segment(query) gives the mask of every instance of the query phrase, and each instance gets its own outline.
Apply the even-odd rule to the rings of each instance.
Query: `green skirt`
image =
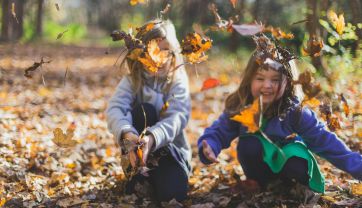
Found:
[[[240,140],[241,139],[246,136],[252,136],[256,136],[262,144],[264,152],[263,159],[265,163],[269,166],[274,173],[279,173],[282,169],[289,158],[294,157],[299,157],[304,159],[308,161],[308,165],[309,185],[310,189],[317,192],[324,193],[325,189],[325,181],[324,177],[321,173],[318,165],[312,153],[308,149],[304,143],[300,141],[296,141],[280,147],[266,139],[259,131],[257,133],[245,135],[245,136],[240,136]]]

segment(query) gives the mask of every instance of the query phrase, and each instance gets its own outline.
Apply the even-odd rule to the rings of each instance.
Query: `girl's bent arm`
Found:
[[[307,147],[317,154],[326,159],[338,168],[349,173],[354,177],[362,181],[362,155],[357,152],[353,152],[346,146],[344,142],[339,139],[335,134],[327,130],[326,129],[324,124],[318,120],[314,112],[307,108],[303,108],[301,119],[299,123],[297,122],[295,126],[296,133],[297,133],[303,138],[307,145]]]
[[[132,125],[132,117],[131,112],[132,108],[131,106],[135,98],[132,91],[132,87],[129,78],[125,75],[121,80],[117,87],[116,91],[110,100],[106,112],[107,121],[109,129],[115,137],[118,144],[122,134],[130,131],[137,135],[139,135]]]
[[[160,120],[155,125],[148,128],[148,132],[154,136],[155,140],[153,151],[157,150],[161,147],[165,146],[172,142],[182,131],[185,128],[189,118],[191,106],[191,103],[188,78],[185,70],[177,70],[175,76],[174,82],[170,88],[167,103],[168,101],[168,108],[162,114]]]
[[[213,122],[213,123],[210,127],[206,128],[204,134],[199,138],[198,142],[199,156],[201,161],[205,164],[209,164],[212,162],[207,159],[203,153],[202,147],[202,141],[205,140],[209,145],[213,151],[216,157],[219,153],[220,153],[221,149],[227,148],[229,147],[232,140],[238,136],[240,132],[239,133],[240,126],[237,122],[230,120],[229,116],[225,113],[223,113],[217,120]]]

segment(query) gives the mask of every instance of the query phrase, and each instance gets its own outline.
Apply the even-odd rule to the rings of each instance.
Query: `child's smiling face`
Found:
[[[257,70],[257,71],[251,82],[251,92],[254,99],[259,97],[261,94],[263,97],[263,104],[264,104],[268,105],[277,100],[282,96],[285,90],[286,86],[287,83],[286,78],[284,75],[280,76],[280,73],[274,70],[270,69],[268,70]]]

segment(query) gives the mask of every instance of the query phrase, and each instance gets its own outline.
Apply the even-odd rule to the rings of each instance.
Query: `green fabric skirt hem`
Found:
[[[260,132],[259,133],[251,134],[249,135],[256,136],[262,144],[264,152],[263,158],[264,162],[268,164],[268,165],[274,173],[279,173],[282,169],[289,158],[294,157],[299,157],[304,159],[308,161],[309,186],[311,190],[321,193],[324,193],[325,189],[325,180],[323,175],[322,175],[316,160],[312,153],[308,150],[306,146],[303,142],[297,141],[288,144],[284,146],[280,147],[266,139]],[[239,137],[242,139],[243,136]]]

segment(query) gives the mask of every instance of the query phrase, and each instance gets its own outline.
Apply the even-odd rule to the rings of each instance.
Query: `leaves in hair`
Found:
[[[318,37],[313,35],[314,36],[310,37],[307,43],[307,46],[302,48],[302,55],[305,56],[317,57],[321,55],[321,53],[324,43],[323,45],[323,40],[319,39]]]
[[[201,35],[197,33],[193,32],[195,33],[190,33],[182,40],[181,45],[182,50],[181,53],[186,56],[187,59],[189,63],[193,64],[195,63],[199,63],[204,61],[208,58],[205,54],[205,52],[211,48],[212,44],[212,40],[206,37],[201,37]]]
[[[151,22],[147,24],[146,24],[141,27],[137,27],[136,29],[137,33],[137,37],[141,37],[143,36],[154,28],[155,24],[159,24],[161,22],[154,23],[156,22]]]
[[[124,41],[126,46],[129,52],[130,51],[131,51],[138,48],[139,49],[145,49],[145,45],[143,44],[141,40],[138,39],[133,37],[132,35],[127,33],[123,31],[118,30],[114,30],[110,35],[111,36],[113,41],[125,40]]]
[[[254,133],[258,131],[260,127],[261,117],[261,99],[259,98],[253,101],[252,105],[246,107],[240,111],[240,114],[238,114],[230,118],[232,120],[236,121],[240,123],[248,129],[247,132],[250,133]]]
[[[345,27],[345,23],[344,16],[343,14],[337,15],[333,10],[329,10],[327,15],[328,19],[336,30],[339,35],[342,35],[344,31]]]
[[[220,85],[221,81],[220,83],[220,80],[213,78],[210,78],[206,79],[203,83],[201,90],[202,91],[209,89],[214,88]]]
[[[279,28],[275,28],[271,26],[269,26],[262,31],[264,32],[270,32],[273,37],[278,40],[283,39],[293,39],[294,37],[295,36],[291,33],[287,33],[283,31],[278,27]]]
[[[237,22],[239,21],[239,16],[237,15],[231,17],[230,16],[228,20],[222,19],[218,12],[218,10],[215,4],[214,3],[210,3],[212,4],[209,4],[209,9],[213,14],[215,18],[215,20],[216,26],[211,27],[209,28],[215,31],[219,30],[223,31],[225,30],[228,32],[232,32],[233,30],[233,29],[232,25]]]

